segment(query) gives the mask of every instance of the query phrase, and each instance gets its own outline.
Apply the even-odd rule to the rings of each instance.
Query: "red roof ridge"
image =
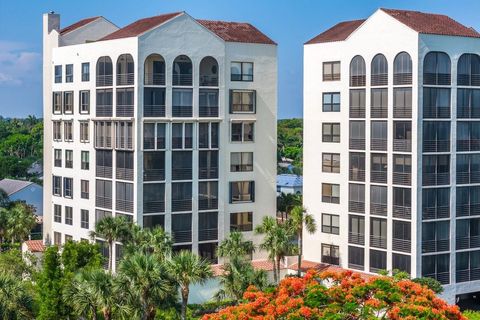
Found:
[[[100,18],[102,18],[102,16],[95,16],[93,17],[85,18],[74,23],[62,29],[58,32],[62,35],[64,35],[68,33],[86,25]]]
[[[342,21],[306,42],[305,44],[311,44],[320,43],[341,41],[345,40],[364,23],[367,19],[355,19],[357,20]]]

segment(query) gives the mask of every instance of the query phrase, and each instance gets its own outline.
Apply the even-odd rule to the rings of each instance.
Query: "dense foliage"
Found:
[[[441,299],[436,297],[434,292],[426,287],[406,279],[384,276],[373,277],[366,279],[358,274],[347,271],[339,273],[333,272],[317,273],[311,270],[303,278],[291,277],[283,279],[278,287],[269,291],[261,291],[251,286],[244,294],[245,302],[235,306],[225,308],[217,313],[204,316],[202,320],[257,319],[333,319],[429,319],[465,319],[461,314],[457,306],[451,306]]]
[[[292,164],[296,167],[301,170],[303,166],[302,160],[303,154],[303,119],[284,119],[282,120],[278,120],[277,125],[277,157],[279,162],[283,158],[287,158],[293,160]]]
[[[7,119],[0,117],[0,180],[7,177],[14,178],[35,178],[34,175],[28,173],[28,170],[34,162],[40,162],[43,156],[43,123],[41,119],[38,119],[33,116],[23,119]]]

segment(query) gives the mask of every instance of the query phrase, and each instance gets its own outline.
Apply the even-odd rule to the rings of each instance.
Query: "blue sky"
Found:
[[[480,0],[392,0],[388,1],[374,0],[244,0],[240,1],[220,0],[137,0],[133,1],[113,0],[39,0],[0,0],[0,115],[7,117],[23,117],[30,114],[42,117],[41,76],[42,32],[42,13],[52,11],[60,13],[62,26],[66,26],[85,17],[102,15],[118,25],[123,26],[137,19],[173,11],[186,11],[195,18],[251,22],[278,43],[279,69],[279,118],[302,117],[302,69],[303,43],[312,37],[340,21],[367,17],[380,7],[416,10],[446,14],[466,25],[480,30],[480,21],[477,16],[480,11]]]

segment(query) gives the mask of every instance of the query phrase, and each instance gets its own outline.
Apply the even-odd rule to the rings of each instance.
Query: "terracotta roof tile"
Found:
[[[310,44],[330,42],[341,41],[347,39],[349,35],[355,31],[366,19],[357,20],[341,22],[313,38],[304,44]]]
[[[29,251],[32,252],[43,252],[45,249],[45,245],[44,245],[42,240],[29,240],[24,242],[26,244]]]
[[[472,28],[467,27],[445,15],[426,13],[414,11],[387,9],[382,8],[381,10],[417,32],[424,34],[430,34],[452,36],[472,37],[479,38],[480,34]]]
[[[314,262],[306,260],[302,260],[302,264],[301,268],[302,272],[306,272],[313,269],[314,270],[322,272],[324,271],[341,272],[347,271],[348,269],[341,268],[340,266],[335,265],[331,265],[323,263]],[[376,275],[366,273],[358,271],[352,270],[351,269],[352,272],[357,273],[363,278],[365,279],[369,279],[376,276]],[[293,270],[298,270],[298,263],[294,263],[288,267],[288,269]]]
[[[228,22],[223,21],[205,20],[196,20],[201,24],[210,30],[222,39],[227,42],[253,43],[264,44],[269,44],[276,45],[276,43],[252,25],[248,23]]]
[[[265,260],[254,260],[250,262],[255,269],[261,269],[267,271],[272,271],[273,269],[273,264],[271,261]],[[223,265],[219,264],[211,265],[214,276],[218,276],[222,275],[224,271],[223,269]],[[282,265],[281,269],[285,269]]]
[[[68,33],[92,22],[101,17],[99,16],[95,16],[97,17],[92,17],[83,19],[73,24],[62,29],[61,29],[59,33],[62,35],[64,35]]]

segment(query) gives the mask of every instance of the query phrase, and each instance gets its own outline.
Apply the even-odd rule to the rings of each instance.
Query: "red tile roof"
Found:
[[[202,25],[214,33],[225,41],[230,42],[255,43],[268,44],[274,44],[276,43],[262,33],[256,28],[250,24],[244,23],[217,21],[203,20],[196,20]],[[154,28],[183,13],[184,12],[177,12],[138,20],[106,36],[99,40],[110,40],[138,36],[145,32]]]
[[[75,23],[60,30],[60,34],[63,35],[67,34],[68,33],[92,22],[101,17],[99,16],[95,16],[97,17],[92,17],[83,19]]]
[[[361,20],[357,20],[341,22],[337,24],[331,28],[318,35],[310,40],[305,43],[310,44],[330,42],[341,41],[347,39],[349,35],[355,31],[366,19]]]
[[[424,34],[430,34],[452,36],[472,37],[479,38],[480,34],[472,28],[467,27],[445,15],[426,13],[416,11],[398,10],[381,8],[381,10],[417,32]]]
[[[273,264],[271,261],[265,260],[254,260],[250,262],[255,269],[259,269],[267,271],[272,271],[273,269]],[[211,265],[214,276],[218,276],[222,275],[224,271],[223,269],[223,265],[219,264]],[[285,269],[282,265],[280,269]]]
[[[347,269],[344,269],[339,266],[335,265],[331,265],[327,264],[314,262],[306,260],[302,260],[302,264],[301,269],[302,272],[306,272],[309,270],[314,270],[322,272],[324,271],[341,272],[347,271]],[[369,279],[376,276],[376,275],[366,273],[354,270],[352,270],[354,273],[358,273],[361,277],[365,279]],[[299,264],[295,263],[288,267],[288,269],[293,270],[298,270],[298,265]]]
[[[27,240],[29,241],[25,241],[25,243],[29,251],[33,253],[34,252],[43,252],[45,249],[45,245],[44,245],[42,240]]]

